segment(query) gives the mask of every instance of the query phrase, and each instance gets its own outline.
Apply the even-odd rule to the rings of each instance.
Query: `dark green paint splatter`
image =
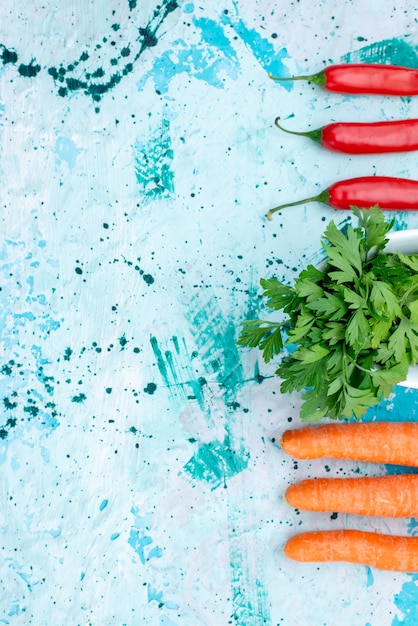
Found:
[[[126,338],[125,334],[124,334],[118,339],[121,350],[124,350],[128,342],[128,341]]]
[[[71,400],[72,402],[77,403],[83,403],[86,399],[86,395],[83,393],[79,393],[79,394],[72,397]]]
[[[50,396],[54,394],[54,377],[46,374],[42,365],[38,365],[34,370],[23,370],[22,364],[11,359],[0,368],[1,374],[9,376],[16,375],[24,376],[33,375],[41,385],[35,389],[29,389],[22,393],[18,393],[18,391],[11,391],[8,396],[2,398],[4,410],[11,413],[5,424],[0,426],[3,432],[3,439],[14,428],[19,424],[26,421],[30,421],[36,418],[39,424],[45,427],[54,429],[58,425],[57,418],[59,414],[55,403],[51,401],[45,402],[44,398],[45,392]],[[34,355],[38,356],[37,351],[34,349]]]
[[[154,282],[154,278],[151,274],[147,274],[143,273],[142,276],[143,280],[149,285],[153,284]]]
[[[151,335],[150,342],[151,346],[154,354],[157,360],[157,365],[161,375],[165,383],[165,384],[169,385],[169,380],[168,371],[161,351],[158,344],[157,338]]]
[[[41,365],[38,369],[37,373],[37,377],[39,381],[43,384],[43,386],[49,395],[52,395],[54,390],[52,383],[54,382],[54,380],[53,376],[48,376],[45,374],[42,366]]]
[[[31,417],[35,417],[37,416],[39,412],[39,408],[36,406],[32,404],[31,405],[25,406],[23,409],[24,412],[29,414]]]
[[[10,50],[8,49],[4,46],[0,46],[1,50],[2,50],[1,57],[4,66],[5,65],[9,63],[15,64],[18,60],[18,56],[15,50]]]
[[[36,77],[39,72],[40,72],[41,68],[39,64],[34,65],[33,61],[30,62],[32,63],[25,65],[26,64],[21,64],[19,65],[18,70],[19,74],[23,77],[29,78],[33,78]]]
[[[4,397],[3,399],[3,403],[5,407],[6,410],[12,410],[16,408],[18,404],[17,402],[12,402],[8,397]]]
[[[69,361],[71,357],[72,353],[73,355],[73,350],[69,347],[67,347],[64,354],[64,359],[65,361]]]
[[[2,366],[0,372],[4,375],[11,376],[13,369],[16,364],[15,362],[12,358],[10,361]],[[17,367],[21,367],[20,363],[19,365],[18,363]]]
[[[17,422],[17,418],[8,418],[5,425],[3,425],[0,429],[0,438],[4,440],[8,435],[11,429],[16,427]],[[17,406],[17,402],[13,407],[10,408],[14,408],[14,406]]]
[[[83,66],[89,58],[89,54],[85,51],[76,59],[66,65],[53,66],[48,69],[48,74],[53,80],[57,87],[57,92],[60,97],[65,97],[74,92],[81,92],[89,97],[95,102],[99,102],[103,96],[116,87],[122,79],[133,71],[135,64],[144,52],[158,43],[157,33],[167,16],[178,8],[178,2],[174,0],[164,0],[157,5],[149,22],[145,26],[138,29],[139,36],[136,41],[137,47],[136,53],[131,55],[131,45],[124,45],[120,52],[120,58],[113,58],[109,66],[113,67],[129,56],[131,60],[123,65],[119,71],[111,73],[104,82],[97,82],[98,79],[105,78],[107,74],[106,70],[101,67],[87,69]],[[40,66],[32,61],[28,64],[19,64],[18,71],[20,75],[27,78],[34,78],[41,70]],[[18,53],[12,49],[8,49],[0,43],[2,65],[18,63]],[[102,37],[102,44],[97,44],[95,48],[99,49],[105,44],[112,45],[112,38]],[[136,8],[137,4],[136,0],[129,0],[129,7],[131,11]],[[121,27],[113,23],[112,30],[117,30]],[[73,72],[77,72],[77,76],[67,76]]]

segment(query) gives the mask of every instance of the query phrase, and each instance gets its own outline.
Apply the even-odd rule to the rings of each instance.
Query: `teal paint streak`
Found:
[[[169,120],[163,119],[161,126],[155,130],[147,141],[143,142],[137,141],[135,144],[135,169],[136,179],[141,190],[144,195],[149,198],[154,199],[165,197],[171,197],[174,192],[174,175],[171,167],[174,155],[171,145],[170,128]]]
[[[211,484],[214,489],[220,486],[226,486],[226,481],[237,474],[243,471],[248,465],[249,454],[243,448],[237,452],[231,446],[230,438],[226,436],[223,442],[218,441],[214,441],[207,443],[199,443],[197,451],[184,467],[184,470],[194,479],[206,481]]]
[[[157,365],[160,373],[163,379],[165,385],[169,386],[170,382],[167,369],[163,355],[161,350],[159,346],[157,338],[151,335],[150,342],[154,355],[157,360]]]
[[[400,619],[396,616],[392,622],[392,626],[416,626],[418,623],[418,575],[413,575],[410,581],[403,584],[400,593],[396,594],[394,598],[395,605],[403,615],[403,619]]]
[[[162,351],[156,338],[152,335],[150,342],[156,361],[157,366],[165,387],[169,390],[170,396],[174,404],[179,410],[186,404],[190,402],[197,402],[203,412],[207,411],[204,395],[204,388],[207,382],[205,378],[196,376],[194,369],[192,366],[193,355],[190,355],[185,341],[182,342],[181,348],[177,337],[171,337],[171,343],[175,350],[168,349]]]
[[[382,64],[387,63],[395,65],[407,66],[415,68],[418,68],[418,60],[417,47],[409,43],[404,39],[392,38],[373,43],[363,47],[359,50],[348,53],[342,57],[342,61],[349,63],[378,63]]]
[[[186,315],[203,364],[208,373],[216,373],[216,379],[221,386],[225,393],[225,402],[231,401],[244,382],[240,353],[236,344],[237,332],[235,320],[226,320],[219,308],[216,299],[212,298],[206,302],[202,302],[197,298],[191,305]]]
[[[241,352],[236,345],[237,324],[234,319],[226,317],[222,312],[216,298],[205,295],[198,296],[188,301],[185,315],[196,347],[190,355],[183,340],[172,337],[167,349],[161,348],[156,338],[151,337],[151,344],[158,369],[165,385],[168,389],[175,407],[181,410],[188,403],[198,401],[209,428],[213,427],[217,412],[212,412],[210,391],[206,392],[206,386],[201,384],[203,377],[196,378],[197,363],[203,368],[204,378],[209,380],[208,387],[215,382],[222,395],[216,399],[224,403],[224,437],[203,442],[194,437],[189,437],[189,442],[195,446],[195,452],[182,469],[194,482],[207,484],[212,490],[228,486],[231,479],[240,480],[240,476],[248,467],[250,455],[243,445],[239,420],[245,418],[237,400],[237,394],[245,383],[240,357]],[[254,562],[248,534],[245,526],[246,514],[244,501],[235,502],[232,490],[228,502],[228,527],[230,550],[231,589],[231,617],[236,624],[255,624],[272,625],[268,592],[263,580],[263,562]],[[252,290],[249,296],[248,314],[258,309],[256,290]],[[192,384],[199,388],[200,396],[187,397],[187,390],[193,389]]]
[[[226,472],[234,471],[236,477],[248,467],[250,455],[244,448],[239,434],[240,426],[235,416],[234,408],[238,408],[237,395],[245,382],[240,357],[241,353],[236,344],[237,326],[235,321],[224,316],[215,297],[208,299],[196,298],[190,302],[186,315],[198,352],[199,358],[211,379],[215,377],[223,393],[223,400],[225,404],[225,425],[226,435],[223,442],[215,441],[205,447],[200,443],[198,447],[198,455],[194,455],[185,468],[195,479],[208,481],[214,489],[223,485],[228,487]],[[229,531],[231,586],[231,621],[237,624],[257,624],[271,626],[270,603],[267,589],[263,581],[263,563],[253,561],[245,526],[246,514],[244,502],[235,503],[232,494],[228,501],[228,523]],[[257,299],[253,289],[249,295],[248,310],[249,315],[257,308]],[[225,451],[233,451],[233,455],[226,459],[234,465],[222,466],[225,461]],[[243,419],[243,412],[238,415]]]
[[[253,624],[268,626],[272,625],[270,613],[270,603],[268,599],[267,591],[261,581],[257,578],[253,578],[248,559],[248,554],[244,554],[241,548],[237,546],[232,546],[230,554],[231,561],[230,563],[233,611],[232,615],[233,623],[250,625]],[[234,538],[230,536],[230,543],[234,544]]]

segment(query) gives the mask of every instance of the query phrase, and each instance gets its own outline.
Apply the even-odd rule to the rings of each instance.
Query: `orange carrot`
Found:
[[[343,459],[418,467],[418,422],[355,422],[351,423],[339,423],[325,424],[284,431],[280,441],[283,450],[290,455],[299,459],[310,459],[323,457]]]
[[[341,561],[365,565],[379,569],[404,572],[418,572],[418,537],[406,536],[394,536],[349,529],[351,530],[318,531],[301,533],[290,538],[285,544],[284,551],[287,557],[294,560],[304,562],[328,562]]]
[[[340,478],[327,478],[307,479],[288,487],[285,493],[285,499],[293,508],[319,512],[340,512],[350,514],[399,518],[404,517],[418,517],[418,474],[400,474],[395,475],[372,477]]]

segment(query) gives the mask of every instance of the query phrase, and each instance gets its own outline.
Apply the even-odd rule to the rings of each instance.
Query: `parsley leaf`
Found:
[[[241,323],[242,327],[240,336],[237,342],[239,345],[253,348],[256,347],[263,351],[263,358],[267,364],[272,358],[280,353],[283,348],[283,342],[280,330],[283,323],[277,323],[261,320],[246,320]]]
[[[354,229],[350,226],[348,226],[346,235],[336,227],[335,223],[331,221],[324,234],[322,245],[328,257],[330,266],[337,268],[342,271],[336,272],[330,272],[330,277],[342,283],[352,281],[360,275],[362,271],[362,261],[360,247],[361,235],[359,231]]]
[[[337,420],[353,418],[360,419],[368,409],[389,396],[394,386],[405,379],[410,365],[418,363],[418,255],[386,252],[387,235],[394,221],[387,222],[382,212],[377,206],[367,210],[351,207],[358,222],[357,228],[349,225],[339,229],[332,220],[326,228],[321,243],[328,257],[320,270],[309,263],[290,286],[272,277],[260,281],[267,308],[272,312],[280,311],[285,320],[243,320],[237,342],[240,346],[260,349],[266,364],[282,353],[287,345],[293,345],[292,351],[282,356],[275,374],[281,379],[280,389],[282,393],[300,392],[302,399],[300,417],[304,422],[317,421],[325,417]]]

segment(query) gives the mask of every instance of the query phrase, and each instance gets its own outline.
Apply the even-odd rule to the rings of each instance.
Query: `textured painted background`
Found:
[[[284,75],[314,72],[333,61],[390,62],[418,66],[417,10],[405,0],[393,4],[383,0],[217,1],[198,4],[170,0],[50,0],[3,0],[0,6],[1,335],[0,512],[0,624],[54,626],[74,625],[239,626],[333,626],[337,621],[352,626],[415,626],[418,622],[418,576],[375,571],[355,565],[301,565],[286,561],[281,548],[288,535],[301,529],[355,527],[414,534],[418,531],[418,519],[398,521],[296,513],[284,504],[282,494],[289,482],[309,476],[383,472],[385,468],[338,462],[296,463],[283,455],[276,442],[285,427],[298,424],[299,397],[280,395],[273,365],[266,367],[254,352],[236,348],[237,325],[242,318],[262,312],[258,279],[274,275],[289,282],[307,261],[320,261],[319,239],[329,218],[341,224],[349,218],[317,204],[291,209],[266,223],[265,211],[276,204],[312,195],[342,177],[374,173],[418,177],[416,154],[354,158],[326,153],[308,140],[279,133],[272,123],[277,114],[294,130],[315,128],[333,120],[371,120],[418,116],[418,99],[332,96],[307,83],[279,85],[268,79],[268,71]],[[417,420],[418,393],[401,387],[390,400],[367,417]],[[396,228],[418,227],[417,215],[396,214]]]

